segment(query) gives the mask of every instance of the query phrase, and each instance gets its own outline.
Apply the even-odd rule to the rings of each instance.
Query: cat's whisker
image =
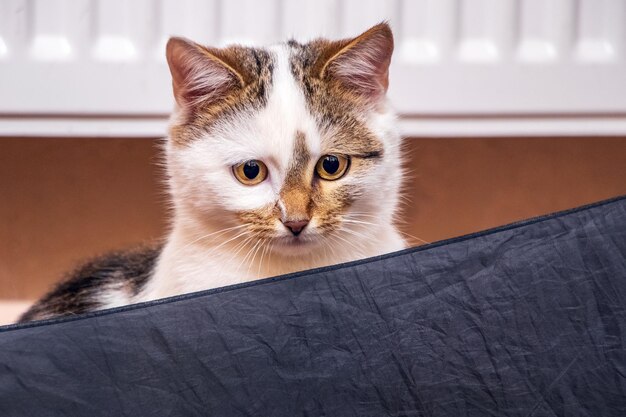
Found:
[[[250,268],[254,265],[254,261],[258,252],[264,245],[265,239],[260,239],[259,241],[260,243],[254,252],[252,257],[249,263],[248,268],[248,273],[250,272]],[[258,278],[258,274],[257,277],[255,278]]]
[[[242,241],[233,247],[233,253],[229,259],[229,261],[232,261],[251,240],[254,239],[254,236],[248,236]]]
[[[268,239],[265,243],[264,246],[259,263],[258,274],[258,276],[261,276],[261,273],[263,262],[264,257],[266,253],[272,244],[271,240]],[[268,253],[268,257],[269,259],[269,255]]]
[[[212,248],[212,251],[214,251],[229,243],[234,240],[239,238],[243,236],[251,234],[252,232],[248,230],[246,230],[242,232],[233,237],[221,243],[217,246],[214,248]]]
[[[263,261],[267,248],[269,244],[268,242],[265,242],[262,249],[260,258],[257,271],[257,277],[261,277]]]
[[[409,234],[409,233],[399,230],[397,231],[403,235],[416,240],[424,244],[428,244],[433,243],[420,238],[416,236]]]
[[[342,219],[343,222],[347,223],[356,224],[360,224],[370,226],[378,226],[377,224],[370,222],[361,221],[357,220],[347,219]]]
[[[244,240],[236,244],[232,249],[234,252],[228,260],[228,262],[223,262],[226,266],[231,260],[235,258],[238,253],[246,246],[248,242],[254,238],[254,236],[250,236],[251,231],[244,231],[222,243],[216,247],[211,249],[207,254],[209,256],[222,246],[236,239],[246,236]],[[223,266],[220,270],[223,270]]]
[[[267,252],[269,246],[271,241],[270,239],[265,239],[260,255],[260,259],[259,260],[258,265],[257,277],[261,277],[265,274],[262,267],[263,267],[263,261]]]
[[[400,230],[396,230],[403,235],[416,240],[424,244],[430,244],[430,242],[408,233]],[[349,223],[360,223],[372,225],[377,225],[374,223],[365,222],[347,218],[342,220]],[[349,213],[346,217],[354,215],[358,216],[369,217],[377,218],[379,216],[376,216],[364,213]],[[395,223],[403,223],[397,220]]]
[[[339,235],[336,234],[332,236],[333,238],[338,239],[344,243],[348,245],[349,248],[353,248],[358,251],[359,258],[360,257],[362,257],[361,249],[363,249],[361,247],[357,246],[357,244],[348,240],[344,238]]]
[[[261,276],[261,271],[262,263],[265,251],[267,247],[267,244],[262,244],[261,247],[260,257],[257,268],[257,278],[260,278]]]
[[[380,216],[359,215],[358,214],[354,215],[352,215],[354,214],[350,214],[343,217],[349,219],[371,219],[380,221],[381,220]]]
[[[351,219],[371,219],[380,221],[381,220],[380,216],[372,216],[364,214],[363,215],[357,214],[349,214],[345,216],[344,217],[344,218]]]
[[[252,250],[252,255],[247,262],[247,272],[248,276],[250,274],[250,270],[253,266],[254,265],[254,261],[259,250],[263,245],[264,239],[259,239],[257,243],[255,245]]]
[[[227,268],[233,260],[234,260],[244,247],[246,247],[249,242],[253,239],[253,236],[248,236],[232,248],[233,252],[229,258],[223,262],[218,275],[221,275],[225,268]]]
[[[225,264],[229,264],[230,262],[235,260],[241,251],[248,247],[249,244],[253,241],[254,237],[250,236],[251,237],[248,237],[242,242],[238,245],[239,247],[236,251],[229,259]],[[238,270],[238,267],[235,272],[235,274]]]
[[[240,268],[245,264],[246,264],[247,260],[258,245],[260,244],[261,240],[257,240],[253,246],[252,247],[241,260],[235,271],[235,274],[237,274]],[[248,268],[248,273],[249,271],[249,266]]]
[[[370,239],[371,237],[359,232],[350,229],[344,228],[343,231],[351,235],[355,236],[359,238],[366,239]]]
[[[350,220],[351,221],[357,221],[366,222],[371,225],[380,225],[381,220],[379,216],[354,216],[348,215],[343,218],[342,221]],[[371,220],[373,221],[368,221]]]
[[[243,243],[236,252],[230,257],[228,262],[224,264],[228,264],[236,259],[241,251],[245,248],[247,249],[249,244],[253,241],[253,237],[248,237],[241,243]],[[236,269],[234,270],[233,275],[237,275],[240,267],[241,265],[241,261],[240,261]],[[240,278],[237,282],[242,282]]]
[[[208,238],[215,235],[214,239],[230,231],[239,229],[247,226],[244,224],[219,230],[199,237],[188,243],[177,250],[177,253],[183,252],[184,250],[200,241]]]
[[[202,235],[196,239],[188,243],[192,244],[209,237],[216,235],[221,235],[227,232],[245,227],[247,226],[244,224],[222,229],[219,230],[205,235]]]
[[[243,241],[236,244],[232,249],[232,251],[235,251],[230,257],[226,263],[225,261],[221,269],[220,267],[220,273],[224,268],[230,261],[230,260],[235,258],[236,256],[246,244],[249,240],[253,239],[250,231],[244,231],[222,243],[216,247],[211,249],[207,252],[207,256],[212,256],[210,255],[219,249],[219,248],[233,240],[238,239],[242,237],[245,237]]]

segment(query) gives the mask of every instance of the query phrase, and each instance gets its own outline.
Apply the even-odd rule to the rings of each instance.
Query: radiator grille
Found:
[[[234,0],[92,0],[3,0],[0,4],[0,112],[5,118],[14,115],[142,117],[164,120],[172,105],[169,77],[164,59],[164,44],[170,35],[182,35],[207,44],[222,45],[233,42],[265,44],[293,37],[304,40],[317,36],[339,37],[354,35],[382,20],[390,20],[396,36],[396,51],[392,65],[390,97],[404,119],[459,117],[484,120],[506,116],[574,117],[578,115],[620,117],[626,112],[626,0]]]

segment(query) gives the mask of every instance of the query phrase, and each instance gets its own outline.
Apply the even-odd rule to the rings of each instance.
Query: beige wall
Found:
[[[39,296],[56,280],[79,260],[109,250],[128,246],[163,236],[166,216],[161,171],[157,166],[159,152],[156,141],[144,139],[16,139],[0,139],[0,299],[31,299]],[[626,138],[522,138],[516,139],[411,139],[407,141],[408,168],[412,171],[403,218],[405,232],[430,242],[626,193]]]

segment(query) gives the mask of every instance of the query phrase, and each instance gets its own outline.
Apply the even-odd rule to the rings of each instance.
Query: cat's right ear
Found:
[[[214,103],[224,98],[235,90],[244,86],[244,79],[228,62],[228,56],[222,50],[215,48],[208,48],[186,39],[177,37],[169,38],[166,49],[166,55],[172,78],[174,96],[179,106],[186,108],[193,107],[203,103]]]

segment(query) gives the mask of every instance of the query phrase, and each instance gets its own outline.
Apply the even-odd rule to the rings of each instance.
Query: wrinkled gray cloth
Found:
[[[626,197],[452,240],[372,259],[67,319],[0,328],[0,416],[376,416],[626,416]]]

